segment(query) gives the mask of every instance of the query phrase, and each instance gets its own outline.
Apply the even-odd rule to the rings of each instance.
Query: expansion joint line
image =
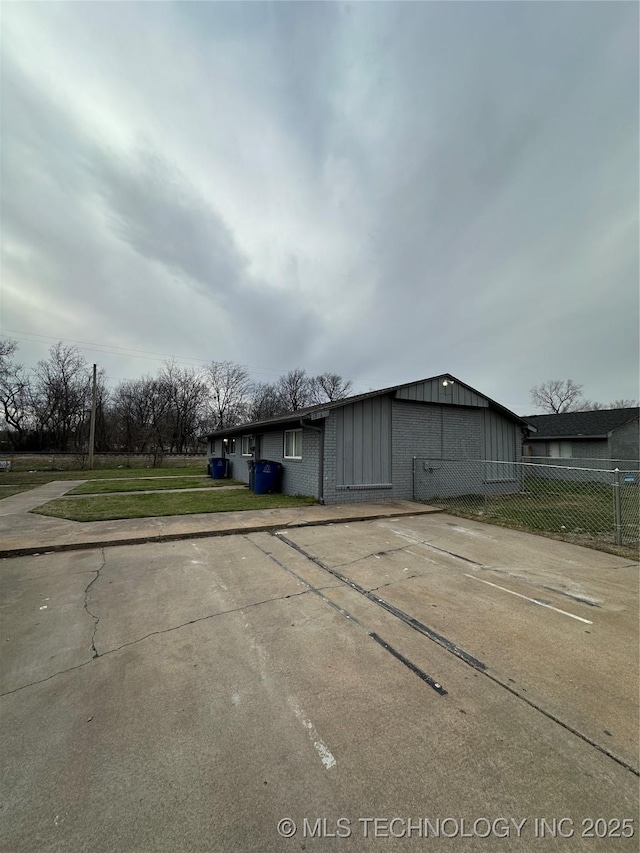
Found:
[[[302,555],[322,569],[340,580],[348,586],[439,645],[535,710],[542,714],[635,775],[640,777],[640,771],[635,767],[537,703],[522,694],[488,670],[487,664],[475,658],[448,639],[414,618],[337,571],[278,531],[275,537]],[[460,558],[468,562],[476,563],[466,558]]]
[[[440,683],[414,664],[374,632],[370,632],[354,615],[338,605],[323,593],[321,589],[331,589],[336,587],[327,587],[319,588],[314,586],[279,560],[274,554],[266,550],[246,535],[246,540],[299,582],[306,587],[308,592],[312,592],[322,599],[325,603],[354,625],[366,632],[367,636],[388,652],[441,696],[446,696],[448,692]]]

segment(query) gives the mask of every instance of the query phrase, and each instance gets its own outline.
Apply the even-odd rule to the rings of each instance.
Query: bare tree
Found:
[[[110,411],[112,423],[112,435],[115,449],[130,452],[145,452],[150,430],[148,410],[145,404],[146,399],[143,388],[145,380],[129,380],[120,382],[113,393]]]
[[[274,383],[257,383],[252,386],[251,395],[251,404],[247,413],[250,421],[263,420],[293,411],[297,411],[308,406],[344,399],[351,392],[351,383],[336,374],[325,373],[314,377],[308,377],[303,369],[298,368],[290,371]]]
[[[263,420],[283,414],[287,411],[278,393],[277,387],[275,383],[255,383],[251,388],[249,406],[246,415],[248,421],[258,421]]]
[[[560,414],[565,412],[576,411],[580,409],[581,392],[583,386],[576,383],[570,379],[565,380],[550,380],[532,388],[530,392],[532,404],[551,414]]]
[[[341,400],[347,397],[351,393],[352,387],[351,381],[347,381],[337,374],[328,373],[324,373],[311,378],[309,383],[310,391],[310,399],[312,404],[319,404]]]
[[[310,380],[303,369],[297,368],[289,371],[286,375],[280,377],[275,386],[277,396],[284,412],[288,412],[297,411],[311,404],[311,395]]]
[[[213,428],[217,430],[235,425],[247,419],[250,406],[251,385],[247,371],[241,366],[228,361],[210,363],[206,371],[206,375],[209,393],[209,408],[213,421]]]
[[[11,339],[0,339],[0,380],[4,377],[5,373],[10,369],[12,364],[11,360],[15,354],[18,348],[17,342]]]
[[[15,363],[12,359],[18,348],[17,342],[6,339],[0,341],[0,412],[8,429],[8,437],[15,450],[23,446],[29,429],[33,426],[31,399],[31,387],[28,375],[24,370],[23,366]]]
[[[168,362],[161,371],[158,380],[158,388],[165,399],[165,440],[170,452],[183,453],[196,445],[197,431],[202,419],[203,409],[207,398],[208,390],[204,377],[198,369],[189,367],[181,368],[174,362]]]
[[[35,370],[33,389],[33,398],[38,431],[42,443],[64,452],[70,448],[78,449],[82,448],[84,428],[87,420],[91,378],[87,363],[84,358],[76,348],[60,342],[50,348],[50,356],[48,360],[39,362]]]
[[[612,401],[607,408],[613,409],[626,408],[635,408],[639,406],[639,401],[636,399],[617,399],[619,400]]]
[[[117,449],[129,452],[152,453],[158,457],[166,450],[170,439],[167,435],[167,413],[169,406],[169,398],[166,387],[156,378],[151,376],[145,376],[140,379],[126,381],[119,384],[114,393],[110,414],[114,424],[115,441]]]
[[[631,399],[619,399],[607,404],[586,400],[580,407],[580,411],[591,411],[606,410],[630,408],[634,408],[638,406],[638,401]]]

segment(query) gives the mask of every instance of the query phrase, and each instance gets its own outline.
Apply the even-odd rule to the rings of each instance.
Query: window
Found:
[[[548,456],[556,458],[572,458],[572,443],[569,441],[553,441],[549,443],[549,451]]]
[[[228,439],[228,448],[227,452],[230,454],[235,454],[236,452],[236,438],[232,438]]]
[[[302,459],[302,429],[285,431],[284,436],[284,459]]]
[[[251,456],[253,452],[254,443],[254,439],[253,435],[246,435],[242,437],[242,456]]]

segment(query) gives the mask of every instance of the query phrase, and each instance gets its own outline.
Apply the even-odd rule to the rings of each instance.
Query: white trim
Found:
[[[303,430],[300,428],[296,429],[288,430],[284,430],[283,441],[283,458],[291,460],[302,460],[302,434]],[[297,442],[294,436],[293,445],[294,455],[287,455],[287,436],[291,434],[299,436],[299,454],[295,454],[296,447],[295,446]]]

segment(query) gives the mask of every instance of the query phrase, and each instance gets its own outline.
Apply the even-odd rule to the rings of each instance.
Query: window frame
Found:
[[[570,459],[573,458],[572,449],[572,442],[569,440],[561,440],[551,441],[548,444],[548,458]],[[557,449],[557,453],[553,452]]]
[[[250,457],[254,454],[252,448],[255,446],[253,434],[242,435],[241,446],[241,455],[244,457]],[[249,451],[250,452],[245,452],[245,442]]]
[[[226,445],[226,451],[227,455],[236,455],[236,437],[230,437],[225,439]]]
[[[288,430],[284,430],[283,443],[283,458],[289,460],[302,460],[302,435],[303,431],[301,427],[296,429]],[[287,436],[292,434],[294,435],[292,451],[294,455],[287,455]],[[295,455],[296,449],[298,450],[299,455]],[[296,433],[299,437],[296,442]],[[296,448],[296,443],[300,445]]]

